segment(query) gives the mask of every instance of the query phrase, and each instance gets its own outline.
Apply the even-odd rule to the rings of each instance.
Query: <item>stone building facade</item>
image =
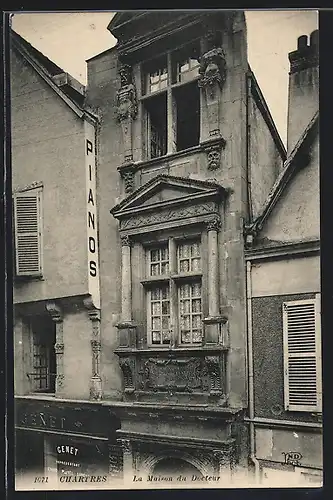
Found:
[[[42,239],[36,233],[38,270],[16,278],[14,284],[16,429],[17,443],[28,442],[27,451],[18,457],[17,472],[24,471],[31,455],[37,457],[33,471],[51,471],[59,487],[59,465],[66,461],[69,475],[107,476],[107,486],[150,487],[160,477],[182,476],[185,485],[222,487],[253,471],[258,479],[270,479],[277,468],[314,476],[320,468],[320,416],[319,381],[315,409],[296,411],[291,391],[287,396],[283,344],[288,334],[281,305],[302,301],[318,312],[319,274],[319,214],[317,105],[317,33],[312,34],[310,46],[302,36],[297,51],[291,53],[288,144],[285,149],[248,61],[245,17],[243,11],[197,12],[118,12],[107,27],[117,40],[116,46],[87,60],[88,82],[85,89],[13,32],[12,66],[13,188],[20,196],[37,188],[35,228],[42,228]],[[49,344],[56,381],[49,392],[32,390],[36,374],[33,337],[36,318],[44,332],[53,330]],[[23,258],[23,268],[35,263]],[[43,210],[38,200],[42,192]]]
[[[248,65],[245,21],[243,12],[198,13],[194,12],[117,13],[108,28],[118,41],[115,47],[88,60],[87,105],[101,116],[98,145],[99,166],[98,191],[100,243],[102,376],[104,402],[118,414],[122,425],[116,433],[123,444],[125,479],[182,470],[185,475],[220,477],[219,485],[228,483],[236,469],[248,469],[247,389],[246,286],[243,228],[261,209],[282,168],[286,153],[254,76]]]

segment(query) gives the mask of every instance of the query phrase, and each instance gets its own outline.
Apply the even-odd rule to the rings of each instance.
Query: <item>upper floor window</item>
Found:
[[[147,302],[147,319],[148,341],[152,345],[156,344],[160,345],[174,343],[182,345],[191,345],[201,343],[203,330],[202,323],[202,306],[201,243],[200,239],[188,241],[176,241],[171,239],[167,242],[147,249],[147,266],[148,274],[146,282],[147,288],[146,298]]]
[[[143,76],[143,93],[141,97],[146,124],[145,145],[147,159],[155,158],[166,154],[184,150],[199,144],[200,134],[200,91],[197,84],[197,79],[199,75],[199,49],[198,44],[189,44],[183,48],[165,55],[147,63],[142,66]]]
[[[15,272],[16,276],[42,276],[42,188],[35,188],[20,192],[14,193],[14,221],[15,251]]]

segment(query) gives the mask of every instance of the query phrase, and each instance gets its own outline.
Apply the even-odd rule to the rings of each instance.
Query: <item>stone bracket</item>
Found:
[[[124,189],[126,196],[134,191],[135,182],[134,184],[136,168],[135,164],[131,162],[121,167],[118,167],[118,170],[122,179],[124,183]]]
[[[226,142],[223,137],[220,137],[212,139],[202,142],[201,142],[200,146],[205,152],[207,156],[207,166],[208,170],[217,170],[221,165],[221,151],[225,148]]]

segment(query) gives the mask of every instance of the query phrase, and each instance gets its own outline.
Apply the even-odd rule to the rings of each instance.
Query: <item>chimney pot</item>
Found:
[[[308,46],[307,44],[308,42],[308,37],[307,35],[303,35],[299,37],[298,36],[297,45],[297,50],[303,49],[304,48]]]
[[[318,46],[319,44],[319,30],[314,30],[310,35],[310,45],[313,46]]]

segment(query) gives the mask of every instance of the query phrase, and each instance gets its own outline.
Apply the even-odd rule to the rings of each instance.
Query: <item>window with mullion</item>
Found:
[[[152,276],[167,275],[169,272],[169,251],[168,244],[166,244],[149,250],[149,275]]]
[[[200,239],[191,239],[191,240],[165,243],[158,246],[147,249],[147,272],[148,276],[147,305],[147,322],[149,343],[153,345],[160,345],[173,343],[175,339],[171,338],[173,334],[179,338],[178,343],[186,345],[202,343],[202,303],[201,268],[201,244]],[[155,285],[154,280],[161,276],[162,284],[159,280]]]
[[[192,344],[201,343],[202,339],[202,297],[201,282],[181,284],[178,289],[179,305],[179,317],[180,339],[180,344]]]
[[[177,255],[178,253],[178,273],[197,272],[201,272],[201,266],[200,243],[197,241],[193,241],[191,242],[185,242],[179,245]]]
[[[151,344],[169,344],[171,339],[170,334],[170,301],[169,284],[167,284],[162,286],[156,287],[148,291],[149,309],[149,328],[151,335]]]

